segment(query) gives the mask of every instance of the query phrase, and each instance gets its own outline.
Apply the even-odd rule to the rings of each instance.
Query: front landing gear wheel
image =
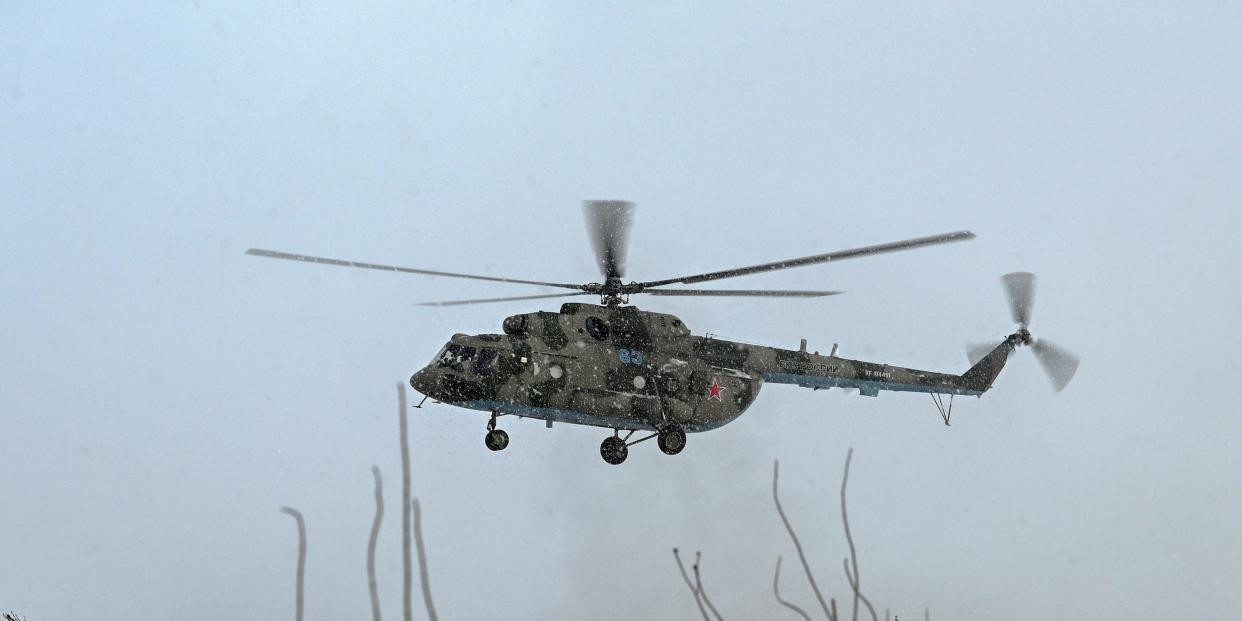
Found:
[[[614,436],[610,436],[603,441],[600,448],[601,457],[608,463],[614,465],[618,465],[624,462],[628,455],[628,448],[625,443],[621,438]]]
[[[508,434],[504,430],[495,429],[488,431],[485,437],[485,444],[490,451],[500,451],[507,447],[509,440]]]
[[[661,451],[669,455],[675,455],[681,452],[685,448],[686,442],[686,435],[680,426],[672,425],[658,432],[657,443]]]

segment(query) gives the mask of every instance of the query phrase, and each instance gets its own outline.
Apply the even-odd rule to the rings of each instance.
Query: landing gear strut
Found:
[[[498,414],[494,411],[487,425],[487,433],[485,437],[485,444],[490,451],[500,451],[507,447],[509,440],[508,434],[504,430],[496,429],[496,421]]]
[[[601,457],[609,464],[618,465],[624,462],[628,455],[628,447],[651,439],[656,438],[662,452],[670,455],[674,455],[682,451],[686,444],[686,436],[684,430],[678,425],[669,425],[656,432],[632,441],[629,440],[637,431],[629,430],[624,437],[620,436],[620,430],[615,430],[613,436],[605,438],[600,447]]]

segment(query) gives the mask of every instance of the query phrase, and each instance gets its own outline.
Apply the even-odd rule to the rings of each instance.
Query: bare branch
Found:
[[[691,591],[704,621],[711,621],[707,614],[702,602],[699,591],[690,580],[688,575],[685,570],[679,555],[679,550],[673,547],[673,554],[679,569],[681,575],[687,586]]]
[[[421,511],[419,501],[416,497],[413,501],[413,528],[418,558],[422,593],[425,605],[430,621],[439,621],[432,600],[426,554],[421,529]]]
[[[783,606],[791,610],[800,616],[805,621],[810,621],[809,617],[803,609],[783,599],[779,591],[779,582],[782,559],[782,557],[778,556],[773,582],[773,589],[776,600]]]
[[[852,620],[857,621],[858,615],[858,603],[862,597],[859,585],[858,566],[855,545],[850,530],[846,502],[846,488],[848,480],[850,464],[852,459],[852,447],[848,449],[841,488],[841,506],[844,528],[850,551],[850,558],[853,570],[852,577],[847,567],[847,575],[854,593],[854,602],[852,612]],[[873,621],[878,621],[874,609],[867,602]]]
[[[700,573],[700,553],[696,551],[696,557],[695,562],[692,567],[698,592],[702,597],[703,601],[711,611],[718,621],[724,621],[718,611],[710,601],[702,585]]]
[[[824,612],[830,621],[837,621],[835,601],[831,610],[824,599],[807,561],[801,543],[785,513],[779,499],[778,491],[779,461],[774,461],[773,488],[773,497],[776,507],[784,525],[794,544],[804,571],[816,597]]]
[[[375,561],[378,538],[384,512],[382,477],[379,467],[372,465],[375,488],[375,501],[376,507],[367,550],[367,561],[368,581],[372,611],[374,621],[381,621],[381,611],[379,601],[378,586],[375,568]]]
[[[302,621],[304,614],[304,584],[306,549],[306,533],[303,515],[298,510],[284,505],[280,511],[293,517],[296,521],[299,537],[299,551],[296,575],[295,606],[295,621]]]
[[[402,469],[402,547],[403,569],[403,621],[412,621],[412,578],[411,533],[411,483],[406,398],[404,384],[399,382],[397,386],[399,399],[399,419],[400,445]]]
[[[873,621],[879,621],[875,610],[867,597],[860,592],[857,587],[857,582],[855,578],[850,572],[849,559],[843,559],[843,565],[847,580],[856,594],[869,611]]]

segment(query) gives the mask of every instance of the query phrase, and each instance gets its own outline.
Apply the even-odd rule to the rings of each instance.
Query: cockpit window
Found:
[[[491,349],[482,349],[479,354],[473,368],[474,372],[479,375],[488,376],[496,374],[499,368],[499,351]]]
[[[447,368],[460,372],[464,370],[464,364],[469,362],[474,358],[476,351],[475,347],[466,346],[450,343],[442,351],[438,358],[438,365]]]

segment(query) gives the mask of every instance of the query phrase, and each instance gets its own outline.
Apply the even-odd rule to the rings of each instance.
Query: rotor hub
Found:
[[[590,283],[582,286],[585,292],[599,295],[601,299],[601,305],[608,306],[616,306],[628,303],[628,296],[632,293],[637,292],[634,287],[635,282],[627,286],[618,276],[611,276],[606,279],[604,283]]]
[[[1023,326],[1015,334],[1016,340],[1016,344],[1021,345],[1030,345],[1034,339],[1027,328]]]

